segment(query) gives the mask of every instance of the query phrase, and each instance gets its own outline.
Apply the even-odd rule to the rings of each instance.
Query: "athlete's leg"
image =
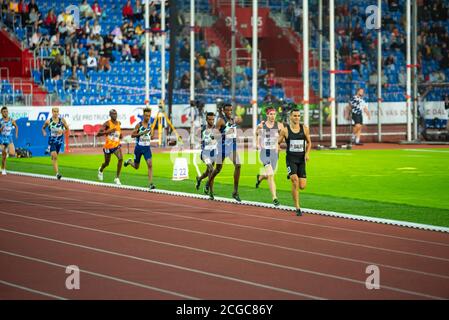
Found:
[[[299,178],[299,187],[302,191],[303,190],[306,188],[307,183],[307,179],[305,178]]]
[[[213,189],[214,181],[215,177],[219,174],[223,166],[223,164],[221,163],[217,163],[214,170],[212,172],[209,178],[209,179],[208,183],[210,192],[213,193]]]
[[[8,147],[9,149],[9,155],[10,157],[14,157],[15,155],[15,147],[13,143],[11,142]]]
[[[240,179],[241,166],[239,156],[237,152],[238,151],[233,151],[230,156],[231,159],[234,165],[234,194],[238,193],[239,177]]]
[[[274,179],[274,171],[271,164],[269,164],[265,166],[265,170],[267,179],[268,179],[269,189],[272,195],[272,200],[277,199],[276,187]]]
[[[51,151],[51,158],[53,167],[56,174],[60,173],[59,172],[58,163],[58,153],[55,151]]]
[[[294,174],[290,176],[290,179],[292,183],[292,195],[296,209],[300,208],[299,201],[299,179],[297,175],[295,174]]]
[[[153,180],[153,173],[152,158],[149,158],[147,161],[148,169],[148,173],[149,183],[152,184]]]
[[[7,154],[6,149],[7,149],[5,145],[3,144],[1,145],[2,155],[2,162],[1,169],[4,170],[6,169],[6,162]]]
[[[101,172],[103,172],[106,167],[109,166],[111,157],[111,154],[109,153],[104,153],[104,162],[101,166],[99,170]]]
[[[121,170],[123,163],[123,157],[121,148],[118,148],[114,153],[116,156],[118,160],[117,166],[117,170],[116,177],[119,178],[120,176]]]

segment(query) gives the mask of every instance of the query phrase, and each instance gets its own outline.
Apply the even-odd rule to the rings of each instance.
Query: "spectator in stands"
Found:
[[[28,19],[28,15],[29,11],[28,12],[28,7],[24,2],[24,0],[19,0],[18,7],[18,13],[21,15],[22,27],[25,27],[25,23]]]
[[[122,61],[131,61],[132,55],[131,57],[131,52],[130,45],[127,43],[123,46],[122,51]]]
[[[347,60],[350,54],[350,49],[347,43],[345,42],[343,42],[342,46],[341,46],[339,51],[340,55],[343,60]]]
[[[134,44],[132,48],[131,49],[131,55],[134,61],[139,62],[140,62],[142,58],[140,50],[137,44]]]
[[[110,71],[111,69],[110,63],[110,59],[112,55],[112,51],[108,50],[109,49],[105,47],[107,46],[109,47],[112,45],[108,42],[107,41],[106,45],[101,45],[99,53],[99,57],[100,57],[98,65],[98,70],[101,71]]]
[[[186,40],[180,50],[180,57],[182,61],[186,61],[186,62],[190,61],[190,46],[187,40]]]
[[[211,41],[211,43],[207,50],[207,51],[209,58],[213,59],[217,64],[219,64],[220,58],[220,48],[216,45],[214,41]]]
[[[60,35],[58,30],[56,33],[56,34],[53,35],[50,40],[50,48],[54,47],[55,46],[59,46],[60,44]]]
[[[263,100],[266,103],[274,103],[278,102],[277,96],[276,98],[272,93],[271,90],[268,90],[266,95]]]
[[[140,0],[136,0],[136,3],[134,9],[134,17],[133,17],[135,21],[139,21],[143,19],[143,6]]]
[[[79,62],[78,65],[80,70],[85,74],[87,71],[87,57],[85,52],[82,52],[79,58]]]
[[[31,9],[34,9],[36,13],[37,12],[40,12],[39,9],[38,5],[37,5],[35,0],[31,0],[29,4],[28,5],[28,12],[31,12]]]
[[[53,9],[50,9],[48,12],[46,17],[45,17],[43,25],[49,30],[49,34],[52,35],[55,33],[56,28],[57,18],[55,14]]]
[[[59,55],[54,56],[56,57],[51,61],[49,66],[51,71],[52,80],[59,80],[61,77],[61,64],[62,66],[61,59],[61,55],[57,54]]]
[[[102,30],[98,20],[95,20],[94,24],[91,31],[91,34],[95,36],[96,35],[101,35],[101,32]]]
[[[87,72],[92,71],[90,70],[96,71],[98,66],[98,63],[97,58],[96,58],[94,49],[91,48],[89,51],[89,55],[87,58]]]
[[[101,17],[102,13],[102,11],[100,5],[99,6],[98,1],[94,1],[94,4],[92,6],[92,10],[94,14],[94,15],[97,19]]]
[[[152,27],[156,24],[160,24],[161,22],[161,20],[159,16],[158,15],[156,10],[152,10],[149,19],[150,27]]]
[[[76,67],[73,67],[71,76],[66,80],[65,85],[65,89],[68,90],[78,90],[80,86],[79,84],[79,80],[76,71]]]
[[[42,39],[41,36],[41,34],[37,28],[33,34],[30,40],[30,49],[33,50],[34,50],[39,47],[40,44]]]
[[[38,22],[38,24],[41,24],[42,22],[40,19],[40,13],[34,10],[36,9],[32,8],[31,9],[31,10],[26,21],[26,25],[32,26],[36,23],[34,22]]]
[[[180,88],[183,89],[189,89],[190,87],[190,74],[187,70],[183,75],[181,79]]]
[[[132,5],[131,4],[131,0],[127,0],[127,2],[125,6],[123,7],[122,12],[123,17],[127,19],[132,19],[134,14]]]
[[[125,24],[124,27],[126,24],[125,31],[126,37],[128,40],[132,40],[134,38],[135,32],[133,21],[132,20],[128,22],[130,23]]]
[[[85,18],[90,19],[95,18],[95,14],[92,8],[88,3],[87,0],[82,0],[82,3],[79,8],[80,16],[81,18]]]

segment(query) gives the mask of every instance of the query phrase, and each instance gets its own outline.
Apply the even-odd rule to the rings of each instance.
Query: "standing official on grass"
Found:
[[[286,154],[286,161],[288,176],[292,183],[292,195],[295,205],[297,217],[303,215],[300,208],[299,195],[299,189],[304,190],[307,182],[306,175],[306,163],[309,159],[310,151],[312,147],[309,130],[308,127],[300,124],[300,111],[295,109],[290,112],[290,124],[281,130],[278,143],[280,144],[285,140],[287,145]]]
[[[358,145],[364,145],[360,141],[363,123],[363,111],[370,121],[371,116],[367,107],[367,103],[363,100],[364,92],[364,88],[359,88],[356,94],[350,101],[346,108],[346,119],[354,121],[354,125],[353,130],[351,141]]]

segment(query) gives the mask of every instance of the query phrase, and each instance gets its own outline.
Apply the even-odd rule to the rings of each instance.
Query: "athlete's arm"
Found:
[[[120,131],[120,134],[119,139],[122,139],[123,137],[122,131]],[[121,122],[119,121],[118,122],[118,123],[121,127]]]
[[[285,129],[282,122],[278,122],[278,126],[279,132],[280,133]],[[280,147],[280,143],[278,143],[277,150],[279,152],[281,148]]]
[[[371,119],[371,115],[367,107],[365,105],[364,110],[364,111],[367,116],[370,121]]]
[[[67,132],[68,135],[69,133],[69,127],[65,119],[63,118],[61,119],[64,127]]]
[[[310,156],[310,152],[312,147],[312,141],[311,143],[309,128],[306,126],[304,126],[304,131],[307,143],[305,156],[305,160],[308,161]]]
[[[18,125],[17,125],[15,120],[12,120],[12,124],[15,128],[16,133],[15,136],[17,140],[18,137]],[[1,132],[1,128],[0,130]]]
[[[46,120],[42,128],[42,132],[43,136],[46,136],[46,131],[44,130],[48,127],[49,123],[49,120]]]
[[[138,131],[139,131],[140,123],[136,125],[133,132],[132,131],[131,137],[134,138],[141,136]]]
[[[106,122],[104,123],[102,128],[100,128],[99,133],[98,131],[97,136],[100,136],[109,134],[108,130],[109,126],[108,127],[108,122]]]
[[[261,148],[260,141],[259,132],[262,128],[264,122],[263,121],[257,126],[256,131],[256,150],[260,150]]]
[[[288,134],[286,129],[288,128],[282,128],[282,130],[280,132],[278,140],[278,145],[279,145],[287,138],[287,134]]]

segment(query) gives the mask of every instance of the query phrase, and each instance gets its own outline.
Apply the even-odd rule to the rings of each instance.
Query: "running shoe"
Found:
[[[199,190],[201,183],[201,181],[198,176],[196,178],[196,182],[195,186],[196,190]]]
[[[214,195],[211,191],[209,194],[209,200],[214,200]]]
[[[124,167],[125,167],[129,166],[132,161],[132,159],[129,159],[124,162]]]
[[[241,200],[238,193],[233,193],[232,196],[236,201],[241,202]]]
[[[100,167],[99,169],[98,172],[98,179],[99,181],[103,181],[103,172],[100,171]]]
[[[2,169],[2,175],[7,175],[7,174],[5,169]]]
[[[121,185],[120,179],[118,177],[114,179],[114,183],[117,185]]]
[[[277,198],[273,200],[273,203],[275,206],[279,206],[280,204],[279,200]]]
[[[302,212],[300,208],[297,208],[296,211],[296,216],[302,216]]]
[[[204,188],[204,190],[203,190],[206,195],[209,194],[209,186],[207,183]]]
[[[59,173],[57,173],[56,176],[59,181],[62,177],[63,176]]]
[[[154,184],[152,183],[150,183],[149,188],[150,190],[154,190],[156,188]]]
[[[258,188],[261,182],[261,180],[259,180],[260,175],[258,173],[256,176],[256,183],[255,187]]]

